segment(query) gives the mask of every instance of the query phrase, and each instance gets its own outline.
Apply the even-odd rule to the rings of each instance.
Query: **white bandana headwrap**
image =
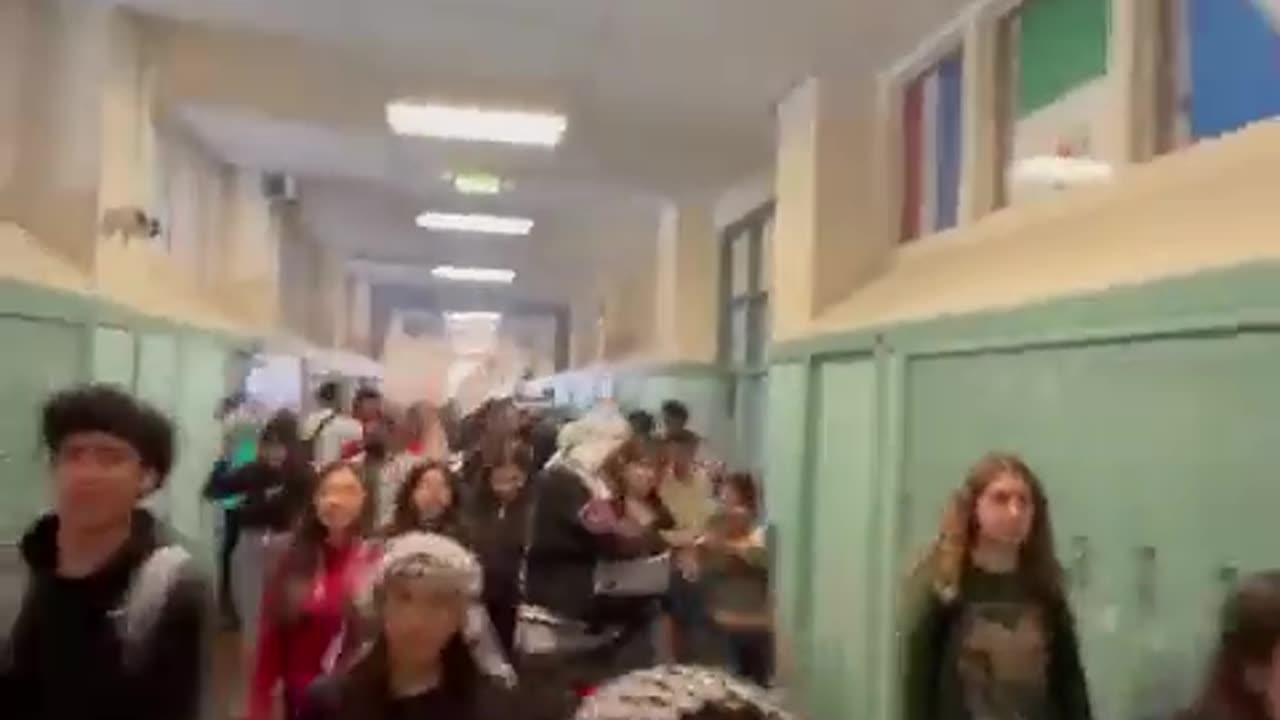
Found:
[[[735,678],[718,669],[673,665],[665,665],[633,672],[611,681],[586,700],[575,715],[575,720],[679,720],[711,707],[722,707],[728,710],[754,708],[767,720],[792,720],[791,715],[774,704],[763,689]]]
[[[557,442],[559,449],[556,455],[549,461],[549,465],[557,465],[565,467],[577,474],[593,497],[599,499],[608,499],[612,496],[607,484],[598,474],[601,466],[607,457],[630,437],[631,430],[630,426],[614,404],[605,402],[595,407],[583,417],[564,426],[558,435]]]
[[[470,598],[479,598],[483,588],[483,575],[481,566],[476,557],[467,549],[452,539],[443,535],[424,532],[412,532],[392,538],[385,546],[377,567],[371,577],[369,590],[373,591],[382,587],[390,576],[431,576],[456,580],[458,589]]]
[[[499,643],[481,596],[483,588],[483,571],[480,563],[470,551],[449,537],[425,532],[412,532],[394,538],[387,542],[377,567],[357,599],[360,608],[371,615],[374,594],[392,577],[430,577],[456,584],[456,588],[468,597],[469,603],[462,633],[478,665],[483,672],[511,687],[515,684],[516,676]]]

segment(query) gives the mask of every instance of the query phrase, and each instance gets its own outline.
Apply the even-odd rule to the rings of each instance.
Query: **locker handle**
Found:
[[[1091,564],[1092,556],[1089,538],[1083,535],[1077,535],[1071,539],[1071,565],[1069,573],[1071,583],[1077,590],[1086,590],[1091,581]]]
[[[1157,549],[1153,546],[1148,545],[1138,548],[1138,571],[1136,575],[1137,586],[1136,590],[1138,607],[1144,612],[1149,613],[1155,610],[1157,599],[1156,587],[1157,581]]]
[[[1223,588],[1224,592],[1230,593],[1237,583],[1239,579],[1239,568],[1231,564],[1222,564],[1217,571],[1217,579]]]

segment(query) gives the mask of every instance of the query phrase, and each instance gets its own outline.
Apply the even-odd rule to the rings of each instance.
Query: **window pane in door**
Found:
[[[730,250],[731,278],[730,282],[731,296],[736,298],[750,291],[750,232],[745,232],[734,237],[730,244]]]
[[[749,362],[748,351],[750,324],[751,304],[746,302],[740,302],[732,305],[731,309],[730,336],[730,361],[734,366],[741,367]]]
[[[763,298],[756,297],[750,301],[747,318],[744,365],[753,368],[758,367],[763,364],[764,357],[765,337],[763,333],[763,316],[767,306]]]
[[[774,218],[771,213],[766,220],[761,232],[761,240],[759,274],[757,289],[766,292],[772,288],[772,270],[773,266],[772,253],[774,226]]]

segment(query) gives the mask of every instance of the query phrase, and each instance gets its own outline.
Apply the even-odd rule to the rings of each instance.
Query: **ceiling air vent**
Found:
[[[284,173],[265,173],[262,178],[262,191],[265,198],[272,203],[292,203],[297,201],[298,197],[296,182],[292,176]]]

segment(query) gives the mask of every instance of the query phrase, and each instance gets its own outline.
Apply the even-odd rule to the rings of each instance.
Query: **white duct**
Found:
[[[1045,155],[1032,157],[1016,162],[1011,171],[1011,177],[1015,187],[1027,187],[1061,189],[1078,186],[1099,184],[1110,181],[1114,175],[1113,168],[1107,163],[1089,158],[1066,157]]]

